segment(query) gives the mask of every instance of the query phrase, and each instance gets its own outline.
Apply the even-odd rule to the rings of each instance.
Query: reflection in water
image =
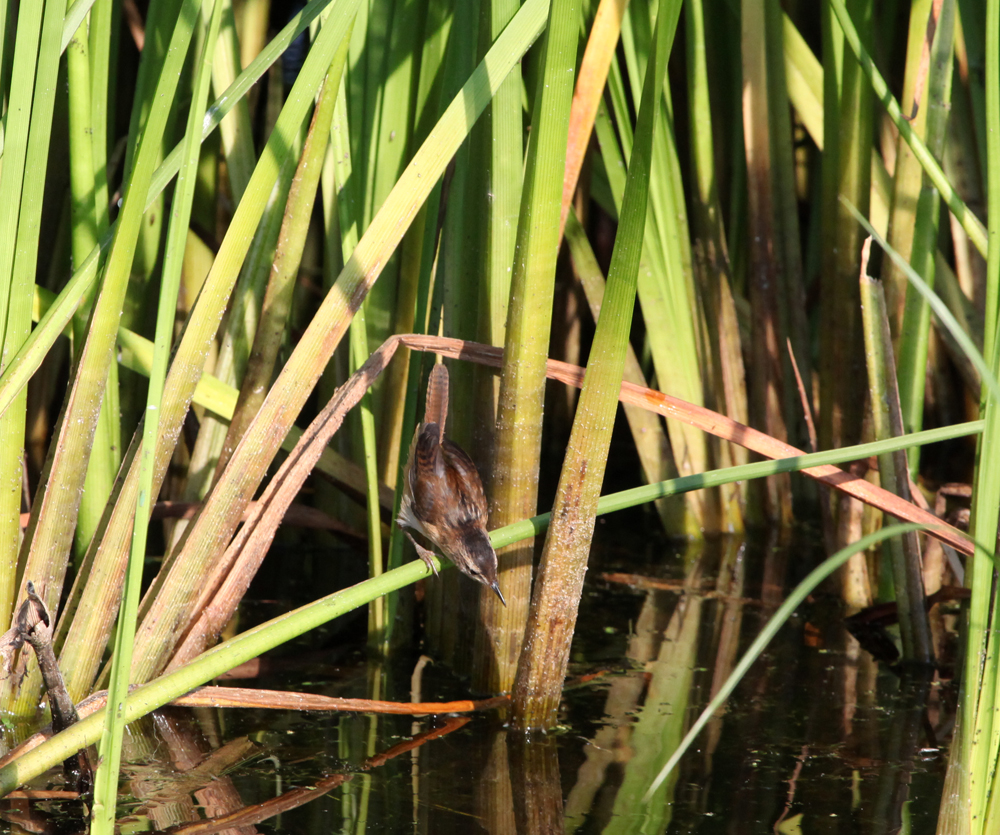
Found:
[[[121,806],[134,822],[147,819],[152,831],[265,833],[519,833],[696,833],[706,835],[773,833],[892,833],[908,820],[911,832],[933,832],[942,785],[944,753],[953,712],[940,681],[901,680],[876,664],[846,633],[836,592],[819,591],[787,624],[649,805],[641,800],[652,779],[784,595],[780,583],[797,579],[815,563],[814,555],[761,539],[746,544],[724,540],[689,556],[652,547],[647,566],[637,566],[633,549],[616,562],[614,551],[596,552],[581,609],[571,672],[589,681],[567,691],[559,730],[527,737],[506,731],[495,712],[464,718],[333,716],[289,712],[173,710],[132,726],[126,757],[132,762],[127,789],[136,799]],[[441,663],[418,665],[413,657],[388,677],[387,698],[434,701],[467,696],[468,683],[453,677]],[[338,696],[370,696],[368,671],[362,660],[314,678],[269,678],[252,684],[275,689],[311,689]],[[603,570],[642,573],[651,580],[643,589],[597,578]]]

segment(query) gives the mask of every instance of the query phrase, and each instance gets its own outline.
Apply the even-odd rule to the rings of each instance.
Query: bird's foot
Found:
[[[408,532],[403,531],[410,540],[414,547],[418,555],[437,577],[439,572],[436,563],[433,558],[435,556],[433,552],[418,544],[414,538]]]

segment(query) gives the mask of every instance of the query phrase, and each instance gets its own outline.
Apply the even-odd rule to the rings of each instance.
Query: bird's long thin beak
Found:
[[[506,603],[504,598],[501,592],[498,582],[493,582],[490,587],[496,594],[500,600],[502,604],[506,607]]]

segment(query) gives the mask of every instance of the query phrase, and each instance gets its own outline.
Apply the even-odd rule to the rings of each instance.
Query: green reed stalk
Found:
[[[108,704],[121,706],[128,693],[133,644],[146,550],[149,511],[153,501],[154,454],[159,433],[159,411],[170,353],[183,259],[195,189],[200,148],[199,131],[207,102],[210,78],[210,55],[219,34],[223,0],[215,0],[203,51],[197,64],[184,141],[185,156],[177,180],[167,238],[154,346],[154,355],[149,384],[140,458],[139,488],[121,611],[118,622],[108,693]],[[94,803],[91,831],[95,835],[110,835],[114,829],[121,750],[125,721],[120,708],[107,712],[98,752],[100,763],[95,776]]]
[[[820,151],[824,150],[824,131],[823,127],[824,115],[824,70],[803,37],[788,16],[783,15],[783,45],[785,61],[785,75],[788,96],[806,130]]]
[[[706,53],[704,11],[701,0],[685,4],[687,40],[687,72],[691,145],[691,165],[695,184],[692,203],[694,210],[694,262],[700,292],[705,304],[709,346],[706,355],[712,359],[711,389],[718,408],[740,423],[748,423],[746,380],[739,329],[732,289],[732,279],[724,225],[719,199]],[[735,486],[721,494],[721,528],[731,530],[742,530],[745,488]],[[747,463],[748,456],[745,450],[733,444],[722,443],[719,450],[719,465]]]
[[[330,132],[330,127],[337,95],[347,56],[348,38],[345,37],[334,58],[318,99],[295,173],[291,181],[282,219],[252,347],[240,387],[240,398],[219,457],[217,473],[223,470],[264,399],[275,371],[291,308],[293,292],[297,281]]]
[[[353,131],[351,139],[355,175],[358,179],[359,230],[367,228],[401,173],[412,151],[414,72],[418,69],[419,55],[413,53],[421,41],[414,33],[421,31],[421,15],[416,0],[388,0],[382,3],[371,4],[364,21],[359,19],[364,47],[360,60],[350,62],[349,119]],[[371,295],[365,301],[367,326],[372,350],[394,331],[400,275],[400,260],[397,255],[385,268]],[[398,457],[400,423],[404,400],[401,387],[406,380],[398,373],[381,381],[372,394],[381,447],[387,451],[394,446],[393,459]],[[360,97],[355,96],[355,88],[364,91]]]
[[[917,157],[903,138],[899,137],[897,141],[892,197],[887,240],[905,260],[910,261],[917,224],[917,207],[923,183],[923,169]],[[925,46],[928,20],[932,10],[932,0],[916,0],[910,10],[906,65],[901,101],[901,106],[906,114],[913,115],[915,87],[922,72],[921,82],[931,82],[929,75],[937,67],[922,67],[920,59]],[[905,276],[889,260],[883,265],[882,278],[886,285],[886,294],[894,338],[900,336],[907,285]],[[924,86],[924,96],[911,122],[915,134],[924,140],[927,133],[927,120],[930,110]],[[914,265],[920,274],[925,275],[924,264]]]
[[[42,193],[33,182],[26,182],[26,174],[44,179],[47,163],[64,7],[57,2],[43,4],[32,4],[18,14],[8,109],[5,124],[3,176],[0,180],[0,230],[7,245],[0,247],[0,323],[3,327],[2,366],[8,367],[12,356],[30,332],[30,322],[24,323],[26,281],[33,281],[37,252]],[[19,522],[26,398],[22,392],[0,420],[0,478],[8,488],[0,492],[0,615],[7,621],[13,613],[18,584]],[[59,597],[47,592],[46,573],[32,579],[43,581],[39,593],[54,603]]]
[[[490,480],[492,485],[490,526],[499,527],[536,512],[545,369],[548,351],[568,125],[578,37],[578,11],[575,0],[554,0],[551,6],[539,70],[517,230],[497,416],[494,459]],[[532,571],[532,543],[528,542],[498,555],[500,566],[500,585],[512,611],[507,617],[505,640],[517,651],[527,621]],[[496,655],[498,690],[508,690],[513,685],[515,668],[508,651]]]
[[[381,517],[378,490],[378,471],[377,442],[371,392],[369,388],[359,405],[360,413],[360,426],[355,438],[355,446],[362,454],[366,474],[367,520],[369,555],[369,576],[378,578],[383,572],[383,559]],[[368,333],[365,314],[363,306],[354,315],[350,329],[350,369],[352,373],[362,366],[368,357]],[[375,655],[388,643],[386,600],[381,597],[370,604],[368,618],[369,648]]]
[[[222,149],[226,159],[226,166],[232,199],[236,203],[240,202],[252,174],[256,162],[249,108],[246,96],[240,96],[220,123],[219,128]],[[240,45],[238,41],[231,3],[225,2],[223,10],[222,25],[219,38],[215,43],[212,67],[212,83],[217,95],[232,86],[241,70]],[[206,26],[213,10],[212,0],[203,0],[202,16]]]
[[[161,76],[175,21],[183,8],[182,0],[158,0],[150,4],[144,26],[145,40],[138,68],[134,98],[130,112],[130,120],[123,175],[126,182],[136,158],[137,148],[154,102],[158,80]],[[121,323],[134,330],[142,327],[148,312],[156,301],[150,296],[155,287],[154,276],[160,256],[166,208],[165,196],[161,193],[145,208],[145,222],[140,224],[121,310]],[[137,425],[141,417],[145,396],[140,387],[125,374],[120,389],[119,405],[122,424],[130,428]],[[167,138],[175,135],[180,111],[171,108],[165,120],[155,163],[159,164],[169,147]]]
[[[647,483],[656,483],[677,475],[670,453],[669,442],[660,417],[654,413],[636,406],[622,404]],[[605,280],[597,260],[575,211],[571,208],[567,217],[565,236],[575,271],[583,287],[594,321],[598,322],[605,292]],[[657,501],[656,506],[666,531],[677,530],[682,523],[683,509],[677,502]],[[644,387],[648,385],[630,342],[626,347],[623,375],[624,380]],[[739,488],[735,488],[734,496],[739,494]]]
[[[306,131],[305,122],[293,139],[292,145],[282,164],[233,291],[233,299],[227,311],[220,333],[219,346],[213,369],[215,376],[228,384],[241,387],[247,370],[261,315],[261,308],[270,276],[288,200]],[[202,421],[192,450],[182,496],[184,501],[201,501],[210,489],[222,462],[229,458],[224,449],[231,423],[207,414]],[[185,522],[175,524],[169,552],[173,550],[187,526]],[[238,184],[231,181],[231,189]]]
[[[959,769],[963,779],[960,797],[969,799],[968,811],[969,833],[987,832],[987,813],[995,820],[998,795],[995,785],[1000,747],[1000,723],[995,718],[998,695],[998,663],[996,646],[998,619],[994,573],[995,548],[1000,500],[1000,469],[994,465],[1000,455],[1000,398],[985,386],[981,395],[981,411],[986,425],[977,453],[970,532],[976,544],[975,554],[967,564],[966,583],[971,587],[965,669],[960,706],[962,712],[961,743],[950,766]],[[1000,238],[1000,1],[988,0],[985,31],[986,55],[987,197],[990,240]],[[984,353],[994,375],[1000,373],[1000,335],[998,331],[998,300],[1000,296],[1000,246],[990,246],[987,257],[987,294]]]
[[[260,315],[260,310],[274,258],[285,209],[305,131],[305,124],[294,138],[291,150],[281,167],[233,291],[233,298],[220,329],[219,347],[213,367],[214,377],[230,386],[240,386],[246,371]],[[214,480],[235,408],[235,403],[224,419],[218,413],[204,415],[188,461],[186,477],[180,497],[182,501],[202,501],[208,492]],[[171,555],[188,525],[187,521],[179,520],[174,524],[167,552]]]
[[[519,729],[552,727],[556,721],[583,584],[621,383],[634,306],[650,191],[655,129],[663,90],[662,86],[680,4],[660,6],[648,61],[620,219],[606,291],[552,512],[553,521],[547,536],[532,597],[529,619],[513,695],[513,721]]]
[[[476,210],[487,201],[487,184],[484,176],[488,158],[479,156],[484,147],[475,141],[474,133],[484,127],[478,121],[468,141],[461,146],[455,155],[443,222],[435,283],[442,285],[441,312],[443,333],[449,337],[477,340],[478,330],[481,269],[469,266],[482,264],[485,229],[483,212]],[[447,433],[466,450],[474,450],[473,433],[477,416],[474,406],[474,367],[467,363],[456,363],[450,371],[450,397],[456,407],[449,410]],[[479,19],[472,3],[456,11],[447,58],[451,71],[465,78],[476,65]],[[457,575],[452,575],[446,582],[457,582]]]
[[[783,372],[788,316],[781,313],[788,301],[788,294],[781,291],[785,271],[791,267],[785,264],[783,240],[794,231],[778,225],[779,217],[776,171],[784,161],[776,159],[774,154],[778,144],[772,112],[784,107],[784,94],[774,107],[770,100],[773,86],[767,53],[768,35],[766,4],[745,0],[741,8],[744,145],[746,154],[749,229],[749,250],[747,295],[751,308],[751,343],[748,349],[755,372],[750,379],[750,403],[754,423],[763,426],[769,435],[785,441],[789,438],[785,412],[785,376]],[[788,522],[791,518],[790,481],[786,478],[768,480],[762,493],[757,493],[759,506],[755,514],[759,520]]]
[[[331,91],[336,110],[330,132],[336,190],[336,205],[342,263],[349,262],[358,241],[360,203],[357,191],[357,180],[353,172],[343,70],[350,41],[348,36],[335,58],[336,72],[332,69],[324,90],[324,96]],[[378,461],[376,431],[370,388],[359,405],[360,412],[354,447],[360,452],[364,462],[367,504],[366,511],[369,551],[369,576],[378,577],[383,571],[382,533],[378,487]],[[367,360],[369,339],[363,305],[355,314],[350,325],[350,352],[349,369],[352,374]],[[380,598],[369,606],[369,649],[377,654],[388,640],[387,600]],[[312,162],[318,170],[321,161],[317,159]]]
[[[246,67],[253,61],[262,50],[267,41],[271,4],[270,0],[249,0],[243,4],[240,18],[239,39],[241,67]]]
[[[67,69],[69,96],[70,179],[73,225],[72,264],[81,264],[98,242],[98,229],[106,230],[108,209],[97,202],[99,193],[107,200],[106,170],[101,171],[100,189],[95,167],[100,158],[102,170],[106,168],[106,150],[99,143],[106,143],[106,131],[95,137],[93,117],[107,117],[103,110],[92,106],[92,95],[106,99],[106,88],[92,88],[88,27],[84,21],[67,48]],[[98,526],[101,515],[111,493],[114,479],[120,464],[121,434],[118,404],[118,363],[111,363],[83,489],[75,538],[75,557],[81,559]],[[73,342],[78,352],[86,339],[86,325],[93,299],[91,291],[74,321]]]
[[[480,278],[470,274],[469,265],[481,265],[485,229],[481,213],[474,208],[485,200],[486,185],[484,177],[485,159],[475,159],[480,146],[469,139],[455,154],[442,227],[437,270],[434,279],[439,298],[441,332],[451,337],[474,340],[478,337]],[[473,583],[457,573],[450,573],[428,594],[428,611],[436,623],[434,650],[440,650],[442,659],[461,676],[471,672],[472,656],[460,650],[472,640],[473,624],[470,617],[479,596],[477,591],[467,591]],[[473,441],[476,426],[475,391],[475,368],[467,363],[454,363],[450,372],[450,395],[452,406],[449,411],[447,433],[462,447],[477,453]],[[464,74],[475,64],[477,39],[471,36],[476,31],[478,20],[472,3],[468,8],[456,15],[453,34],[457,36],[448,56]],[[431,331],[437,330],[438,321],[431,321]],[[467,39],[459,36],[463,30],[471,33]],[[488,463],[476,455],[482,465]]]
[[[899,386],[904,425],[908,431],[914,431],[922,426],[928,349],[931,320],[930,309],[923,297],[916,293],[906,293],[899,344]],[[930,58],[921,110],[925,113],[923,123],[913,125],[934,157],[940,161],[943,154],[947,120],[951,107],[955,4],[950,1],[942,5]],[[911,229],[912,248],[910,253],[900,252],[931,287],[934,282],[940,211],[940,196],[924,173],[906,145],[898,150],[896,175],[898,183],[901,159],[909,159],[914,191],[905,199],[915,205],[915,211],[903,221]],[[918,451],[912,451],[910,459],[910,470],[915,475],[919,468]],[[923,35],[918,54],[923,54]],[[905,282],[905,276],[896,280]],[[926,32],[926,19],[922,27]]]
[[[861,440],[864,401],[856,396],[855,381],[865,372],[858,282],[861,236],[857,225],[836,200],[839,193],[862,202],[866,213],[870,198],[873,119],[870,87],[857,62],[844,47],[843,33],[828,7],[824,5],[824,145],[821,189],[823,202],[820,281],[819,447],[826,448],[851,444]],[[825,531],[830,547],[840,547],[861,537],[863,506],[840,494],[832,502],[832,518]],[[865,558],[858,553],[851,559],[841,579],[843,598],[852,612],[871,603],[872,593]],[[856,0],[852,7],[866,37],[870,37],[872,9],[869,0]]]
[[[811,390],[812,358],[808,328],[809,320],[806,308],[806,295],[796,179],[796,164],[795,139],[790,111],[786,104],[787,88],[783,50],[783,14],[778,3],[765,3],[765,31],[768,47],[766,52],[769,114],[769,131],[772,141],[772,153],[775,220],[778,238],[775,242],[775,251],[780,259],[780,295],[778,311],[782,330],[790,342],[806,389]],[[799,393],[794,381],[795,375],[786,342],[784,348],[780,351],[783,376],[788,382],[784,387],[784,399],[782,406],[786,428],[795,442],[806,445],[808,436]]]
[[[421,39],[414,35],[424,27],[424,4],[415,0],[393,0],[381,5],[389,15],[388,34],[383,62],[376,65],[369,61],[366,84],[376,91],[374,117],[370,123],[355,124],[355,128],[364,127],[359,152],[368,147],[363,165],[355,166],[364,170],[370,187],[361,193],[365,219],[364,228],[390,192],[416,147],[412,142],[415,123],[415,90],[420,69]],[[365,303],[370,352],[391,334],[403,332],[412,327],[413,304],[419,283],[419,256],[415,256],[416,263],[404,270],[400,260],[407,250],[401,250],[401,255],[388,265]],[[395,472],[399,459],[405,456],[410,439],[401,437],[407,381],[408,363],[396,365],[373,395],[373,406],[379,426],[379,448],[388,468],[380,467],[379,473]],[[370,25],[366,37],[366,48],[371,48],[375,33]]]
[[[839,87],[839,93],[830,103],[836,110],[836,121],[830,122],[831,109],[825,108],[824,178],[828,161],[832,168],[833,202],[828,220],[831,224],[823,252],[820,367],[821,417],[819,431],[821,447],[837,446],[858,441],[861,432],[862,406],[854,391],[855,375],[863,372],[864,363],[860,325],[860,308],[857,281],[861,244],[860,230],[834,197],[842,193],[866,214],[869,200],[872,127],[870,90],[857,62],[845,52],[839,83],[835,75],[830,80]],[[870,36],[871,6],[865,0],[857,0],[855,16],[865,21],[866,38]],[[824,90],[824,103],[832,87],[827,83]],[[835,144],[838,153],[829,156]],[[824,79],[830,70],[825,64]]]
[[[99,240],[106,234],[110,221],[109,217],[110,205],[108,178],[108,132],[109,120],[113,114],[110,105],[112,101],[108,80],[110,75],[111,55],[113,0],[97,0],[89,17],[89,46],[91,94],[89,98],[91,107],[90,128],[92,163],[94,174],[94,189],[93,198],[97,221],[96,232]],[[74,258],[73,269],[77,269],[82,261]]]
[[[521,195],[523,155],[521,86],[522,82],[520,67],[515,67],[498,89],[479,127],[481,143],[480,157],[486,164],[487,195],[484,258],[485,270],[480,286],[479,310],[480,314],[479,341],[494,345],[504,345],[511,276],[510,270],[514,257]],[[491,0],[483,6],[483,15],[488,18],[488,36],[491,43],[497,38],[517,11],[518,0]],[[491,379],[487,387],[493,395],[486,402],[489,426],[494,425],[499,386]],[[495,596],[485,595],[480,599],[484,614],[496,601]]]

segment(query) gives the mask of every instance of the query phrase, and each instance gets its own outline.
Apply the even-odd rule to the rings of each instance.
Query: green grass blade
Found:
[[[66,12],[63,28],[60,48],[60,52],[65,52],[69,45],[73,37],[77,32],[91,8],[97,4],[95,0],[75,0]]]
[[[91,131],[92,151],[95,182],[93,197],[97,213],[97,233],[100,239],[106,235],[109,224],[110,203],[108,181],[108,131],[114,98],[109,82],[111,63],[113,0],[97,0],[89,21],[89,30],[92,92],[91,97]],[[74,3],[74,9],[83,3]],[[80,266],[74,261],[74,269]]]
[[[908,432],[919,429],[923,421],[931,317],[929,305],[919,293],[905,293],[906,279],[894,267],[887,273],[895,278],[886,282],[887,299],[890,303],[890,322],[898,321],[895,317],[902,312],[902,322],[898,351],[898,372],[900,397],[904,426]],[[935,37],[929,55],[926,84],[914,127],[936,159],[942,160],[948,119],[951,110],[952,73],[954,45],[955,2],[949,2],[941,6]],[[892,229],[895,234],[902,228],[910,230],[912,246],[908,251],[894,245],[892,235],[888,238],[900,254],[932,288],[935,278],[941,200],[936,189],[926,181],[918,163],[913,165],[908,195],[901,201],[895,196]],[[923,56],[927,19],[923,16],[918,18],[919,33],[911,33],[914,54],[909,62],[919,67],[918,55]],[[912,151],[901,141],[895,169],[897,185],[902,174],[904,159],[912,159]],[[919,471],[918,449],[910,456],[910,469],[915,478]],[[901,202],[915,210],[908,215],[905,211],[897,224],[896,216]],[[891,309],[891,299],[900,300],[900,294],[906,298],[901,311]]]
[[[348,262],[358,242],[360,202],[357,193],[357,178],[353,176],[349,126],[346,101],[346,85],[338,74],[336,87],[331,90],[336,110],[330,135],[333,157],[335,164],[336,203],[342,263]],[[378,577],[383,571],[382,535],[378,485],[378,454],[371,389],[368,389],[359,405],[359,419],[356,423],[361,442],[356,438],[355,448],[361,450],[365,472],[366,518],[369,543],[369,577]],[[352,374],[367,361],[369,340],[364,305],[355,314],[350,324],[349,369]],[[369,604],[369,649],[378,654],[389,641],[392,625],[387,615],[388,601],[382,598]],[[347,45],[346,41],[344,47],[345,59]]]
[[[634,443],[647,481],[653,483],[677,476],[670,454],[669,442],[660,417],[654,413],[636,406],[623,404],[623,408],[630,427]],[[596,257],[572,206],[565,227],[565,237],[573,261],[574,269],[584,289],[594,320],[598,322],[605,290],[605,281]],[[632,346],[628,343],[624,367],[623,380],[644,387],[648,385]],[[666,531],[678,529],[681,522],[682,510],[677,504],[658,501],[657,508]]]
[[[260,315],[260,319],[241,387],[240,401],[230,426],[217,469],[222,470],[263,401],[273,377],[292,302],[292,296],[301,263],[323,160],[330,134],[330,125],[340,81],[347,55],[348,35],[339,47],[322,88],[297,168],[290,187]]]
[[[896,372],[883,285],[866,274],[870,241],[865,242],[860,283],[872,426],[877,441],[903,434],[903,422],[896,383]],[[901,643],[905,660],[929,666],[934,663],[933,644],[927,615],[919,543],[914,531],[888,543],[894,589],[898,608]],[[900,453],[887,453],[879,456],[879,482],[884,489],[911,501],[906,457]],[[894,521],[886,514],[886,522]]]
[[[869,535],[842,549],[822,563],[800,582],[769,620],[693,725],[647,791],[643,801],[648,802],[658,787],[668,776],[714,714],[725,702],[753,664],[757,660],[780,629],[812,591],[853,556],[886,539],[909,531],[920,530],[923,526],[908,524],[888,527]]]

